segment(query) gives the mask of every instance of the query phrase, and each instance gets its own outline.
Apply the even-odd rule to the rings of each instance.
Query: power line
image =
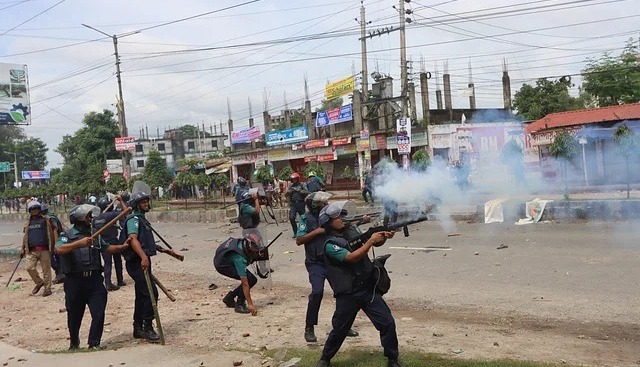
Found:
[[[60,0],[60,1],[46,9],[40,12],[24,21],[13,27],[8,30],[7,30],[2,33],[0,33],[0,37],[11,31],[23,25],[41,15],[56,7],[57,6],[66,1],[67,0]]]

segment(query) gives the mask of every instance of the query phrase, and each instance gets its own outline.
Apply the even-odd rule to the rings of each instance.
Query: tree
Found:
[[[13,151],[17,153],[18,158],[19,169],[39,171],[44,169],[48,162],[47,159],[46,154],[48,150],[46,143],[38,138],[30,138],[18,140],[14,143]]]
[[[142,174],[142,180],[148,184],[151,188],[162,187],[166,187],[173,181],[173,177],[165,161],[157,150],[153,149],[149,153]]]
[[[412,168],[417,171],[426,171],[430,164],[430,158],[426,150],[425,149],[421,149],[417,151],[412,155]]]
[[[627,199],[630,199],[630,181],[629,164],[630,156],[636,153],[640,143],[637,136],[635,135],[634,131],[627,127],[625,123],[624,125],[619,126],[615,132],[613,138],[618,153],[624,157],[625,161],[627,192]]]
[[[316,176],[324,180],[326,178],[326,174],[321,164],[315,161],[310,161],[304,169],[304,175],[308,177],[310,172],[314,172]]]
[[[267,165],[263,165],[257,169],[254,175],[255,179],[259,182],[263,184],[265,186],[269,183],[273,181],[273,177],[274,178],[272,174],[271,167]]]
[[[111,174],[110,178],[106,184],[105,188],[107,192],[116,193],[127,189],[127,183],[123,176],[119,174]],[[143,179],[147,184],[148,182]]]
[[[221,190],[221,193],[223,197],[224,195],[224,190],[228,187],[230,182],[229,178],[226,174],[220,173],[221,174],[216,174],[213,178],[213,183],[216,188],[217,189]]]
[[[344,101],[342,97],[338,97],[333,99],[327,100],[322,99],[320,108],[316,109],[316,111],[324,111],[334,109],[342,106],[342,105]]]
[[[608,52],[598,59],[589,59],[587,66],[581,73],[584,79],[583,86],[584,91],[594,96],[597,102],[600,107],[631,103],[640,102],[640,51],[635,41],[631,38],[619,56],[615,57]]]
[[[570,80],[563,78],[553,81],[542,78],[537,80],[535,88],[525,83],[515,95],[513,106],[526,120],[537,120],[551,113],[569,111],[584,108],[580,99],[569,96],[569,88],[573,86]]]
[[[356,178],[356,176],[350,166],[345,166],[345,168],[342,173],[341,175],[341,179],[350,180],[352,180]],[[350,199],[350,190],[348,185],[347,187],[348,195],[348,199]]]
[[[290,176],[294,173],[294,170],[290,167],[292,166],[286,166],[278,172],[278,178],[283,181],[287,181],[290,180]]]
[[[211,135],[205,131],[201,130],[198,126],[188,124],[179,127],[176,129],[183,133],[183,137],[186,138],[197,138],[199,133],[202,138],[203,134],[205,137],[209,137]]]
[[[567,162],[575,157],[578,153],[580,148],[577,139],[572,135],[564,131],[557,135],[549,148],[550,155],[557,159],[562,159],[563,163],[564,181],[565,186],[564,189],[564,194],[565,198],[568,198],[567,169]]]

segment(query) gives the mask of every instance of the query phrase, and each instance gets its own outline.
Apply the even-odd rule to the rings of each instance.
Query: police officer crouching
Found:
[[[134,211],[127,219],[126,226],[127,235],[131,245],[131,251],[125,252],[126,270],[135,283],[135,302],[133,320],[133,337],[144,339],[154,343],[160,342],[160,337],[153,328],[154,313],[149,291],[144,272],[147,271],[152,277],[152,271],[150,257],[157,254],[154,236],[145,217],[145,213],[150,211],[149,193],[139,192],[131,194],[130,203]],[[155,283],[151,282],[154,295],[157,301],[158,293]]]
[[[110,245],[103,241],[92,241],[91,236],[91,224],[93,215],[97,216],[100,212],[99,208],[88,204],[84,204],[72,208],[69,217],[72,227],[60,235],[56,245],[56,251],[59,255],[61,271],[65,274],[64,286],[67,321],[70,337],[70,350],[78,349],[80,345],[79,332],[85,310],[85,305],[89,307],[92,319],[88,339],[89,348],[96,349],[100,348],[101,337],[103,333],[107,295],[103,282],[100,252],[105,251],[112,253],[124,250],[128,245]]]
[[[320,360],[315,367],[330,367],[330,361],[338,351],[341,346],[359,311],[363,310],[379,332],[384,354],[388,359],[387,367],[401,367],[398,361],[398,341],[396,331],[395,321],[389,308],[381,296],[374,291],[375,286],[372,280],[373,263],[368,256],[368,252],[371,247],[383,245],[387,238],[392,238],[395,232],[380,232],[373,234],[369,240],[359,248],[355,250],[348,248],[348,240],[359,234],[357,227],[345,225],[342,218],[348,214],[339,203],[333,203],[322,209],[320,215],[320,225],[326,229],[328,238],[325,244],[325,259],[328,269],[327,277],[336,299],[336,309],[333,316],[332,323],[333,328],[326,341]]]
[[[254,305],[250,294],[250,290],[257,282],[257,278],[246,268],[260,257],[260,253],[263,249],[262,242],[262,238],[256,233],[250,233],[241,238],[230,238],[221,244],[216,251],[213,262],[217,272],[230,278],[240,280],[241,284],[235,289],[229,292],[223,299],[223,301],[227,307],[232,308],[238,313],[257,315],[257,311]]]

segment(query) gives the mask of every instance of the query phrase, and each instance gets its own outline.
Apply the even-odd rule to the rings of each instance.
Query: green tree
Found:
[[[187,124],[188,125],[183,125],[177,128],[177,130],[181,131],[183,133],[183,137],[188,138],[197,138],[199,133],[201,137],[204,135],[205,137],[209,137],[211,135],[205,131],[201,130],[198,126]]]
[[[259,182],[263,184],[265,186],[269,183],[273,181],[274,178],[271,172],[270,166],[266,165],[263,165],[257,169],[254,175],[255,179]]]
[[[38,138],[28,138],[15,141],[13,149],[18,155],[19,168],[26,170],[34,170],[36,171],[43,170],[48,163],[46,155],[48,149],[46,143]]]
[[[427,149],[421,149],[417,151],[412,155],[412,168],[417,171],[426,171],[430,164],[430,158],[426,150]]]
[[[216,174],[213,178],[213,183],[216,188],[216,189],[221,190],[221,193],[224,197],[224,190],[228,187],[230,182],[229,178],[226,174],[220,173],[221,174]]]
[[[631,103],[640,102],[640,52],[636,41],[630,39],[621,53],[617,56],[613,56],[608,52],[598,59],[589,59],[586,68],[581,72],[584,79],[583,86],[584,91],[594,96],[597,102],[600,107]]]
[[[630,180],[629,163],[631,155],[636,154],[640,145],[638,138],[635,134],[634,131],[628,128],[626,124],[622,124],[615,132],[613,138],[618,153],[624,157],[625,161],[627,191],[627,199],[630,198]]]
[[[557,159],[561,159],[563,162],[564,190],[564,194],[565,198],[568,198],[567,168],[567,162],[573,159],[578,153],[580,149],[577,139],[572,135],[564,131],[555,137],[554,142],[549,146],[549,151],[552,156]]]
[[[551,113],[569,111],[584,108],[580,99],[570,96],[568,89],[574,85],[568,80],[563,78],[553,81],[542,78],[536,81],[536,87],[524,83],[520,90],[516,92],[514,99],[513,106],[521,116],[528,120],[537,120]]]
[[[338,97],[340,98],[336,98],[329,100],[323,100],[322,99],[320,108],[317,108],[316,111],[323,111],[337,108],[341,106],[343,106],[342,105],[344,101],[342,97]]]
[[[310,172],[314,172],[316,176],[322,179],[323,180],[325,180],[326,176],[324,169],[321,164],[315,161],[311,161],[305,166],[304,171],[305,176],[308,177]]]
[[[111,173],[110,178],[106,184],[105,188],[107,192],[116,193],[127,189],[127,183],[123,176],[120,174],[112,174]],[[147,182],[143,178],[142,182],[143,181]]]
[[[345,168],[342,173],[341,175],[341,179],[350,180],[357,178],[350,166],[345,166]],[[348,185],[347,187],[348,194],[348,198],[350,201],[350,190]]]
[[[283,181],[288,181],[290,178],[291,174],[295,173],[291,166],[286,166],[278,172],[278,178]]]
[[[173,177],[165,161],[157,150],[153,149],[149,153],[142,174],[142,181],[146,182],[151,188],[161,187],[165,188],[173,181]]]

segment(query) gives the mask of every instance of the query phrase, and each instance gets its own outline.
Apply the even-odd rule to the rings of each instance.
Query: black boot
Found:
[[[111,283],[106,285],[106,290],[112,292],[110,291],[115,291],[120,289],[120,287]]]
[[[314,326],[307,326],[305,329],[304,337],[306,342],[310,343],[317,342],[317,338],[314,332]]]
[[[223,299],[223,303],[229,308],[235,308],[236,304],[235,299],[235,295],[233,292],[229,292]]]
[[[244,300],[242,301],[240,301],[236,302],[235,308],[235,312],[237,313],[246,314],[250,313],[249,309],[248,309]]]
[[[389,359],[387,365],[387,367],[402,367],[402,365],[396,360]]]
[[[315,367],[329,367],[331,366],[330,361],[322,360],[322,359],[318,361]]]
[[[359,333],[356,331],[352,329],[349,329],[348,333],[347,334],[348,337],[355,337],[359,336]]]
[[[80,347],[80,340],[78,339],[76,340],[72,340],[70,341],[70,345],[68,350],[70,351],[74,351],[79,349]]]
[[[142,323],[140,322],[135,322],[134,320],[133,327],[133,337],[137,339],[145,338],[144,337],[142,327]]]
[[[144,320],[142,324],[142,328],[143,338],[149,341],[149,342],[156,343],[160,342],[160,337],[156,332],[153,327],[153,325],[152,320]]]

